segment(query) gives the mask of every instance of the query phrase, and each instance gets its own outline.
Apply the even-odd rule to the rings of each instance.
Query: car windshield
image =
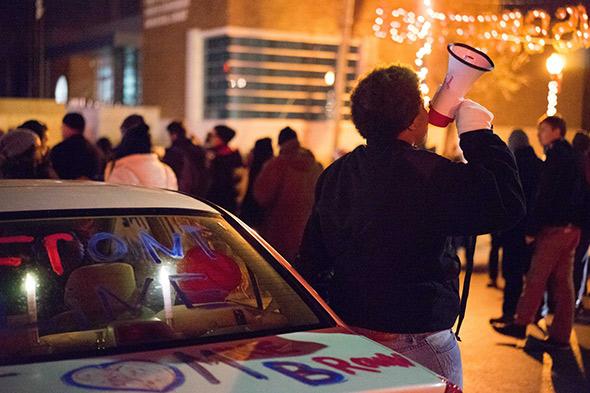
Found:
[[[163,346],[216,341],[318,327],[327,319],[313,312],[307,295],[300,296],[288,275],[280,273],[262,255],[221,216],[210,214],[193,216],[188,215],[144,216],[124,215],[0,221],[0,343],[0,362],[7,363],[29,361],[40,357],[80,356],[93,351],[129,351]]]

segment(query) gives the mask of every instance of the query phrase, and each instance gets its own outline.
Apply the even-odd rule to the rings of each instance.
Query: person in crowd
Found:
[[[172,168],[178,181],[178,189],[183,192],[196,197],[203,197],[206,195],[209,181],[205,150],[200,146],[195,145],[186,135],[186,130],[181,122],[174,121],[167,125],[167,128],[172,144],[167,150],[162,161]]]
[[[238,150],[233,150],[228,144],[235,137],[236,133],[233,129],[224,125],[216,125],[207,137],[208,147],[211,153],[211,157],[209,165],[211,180],[209,189],[206,198],[210,201],[233,213],[237,213],[238,201],[238,193],[237,186],[240,180],[238,172],[243,166],[242,158]]]
[[[274,157],[274,152],[271,138],[262,138],[257,140],[247,159],[248,175],[248,181],[247,190],[243,201],[240,207],[240,218],[251,227],[258,230],[263,219],[264,210],[255,199],[254,194],[254,184],[264,164],[269,160]]]
[[[177,180],[173,170],[167,165],[161,162],[157,155],[153,152],[149,127],[145,122],[142,116],[135,114],[127,117],[121,125],[122,139],[120,143],[115,149],[112,160],[107,164],[104,176],[105,182],[161,188],[174,190],[178,189]]]
[[[107,163],[112,160],[113,154],[114,153],[112,143],[108,137],[100,137],[96,142],[96,147],[99,153],[99,180],[104,180],[104,173]]]
[[[528,215],[512,228],[502,233],[503,247],[502,272],[505,282],[503,293],[502,316],[490,319],[490,324],[507,323],[513,322],[513,317],[516,311],[517,304],[522,291],[524,277],[529,268],[532,255],[532,248],[525,243],[526,225],[527,221],[530,217],[530,209]],[[508,138],[508,146],[515,156],[527,206],[532,206],[541,173],[542,162],[537,156],[529,143],[528,137],[522,129],[515,129]]]
[[[531,265],[527,274],[522,294],[517,305],[514,321],[504,324],[493,324],[494,329],[500,333],[519,338],[525,338],[527,325],[533,322],[545,291],[549,285],[552,289],[549,293],[554,305],[554,316],[549,331],[549,337],[542,344],[548,348],[561,349],[568,349],[573,322],[574,308],[573,267],[574,252],[580,240],[580,228],[583,224],[584,210],[588,209],[582,205],[584,180],[572,146],[565,140],[566,122],[558,116],[548,116],[538,124],[538,137],[546,152],[546,159],[542,167],[538,188],[534,201],[525,239],[528,244],[535,242]]]
[[[323,168],[321,164],[317,162],[312,152],[301,146],[296,133],[292,128],[286,127],[280,131],[278,138],[279,150],[278,156],[271,159],[264,165],[254,184],[254,196],[256,200],[264,209],[263,219],[260,228],[260,234],[289,261],[293,261],[299,248],[305,226],[313,205],[315,184]]]
[[[40,138],[33,132],[27,129],[15,129],[7,133],[0,137],[0,178],[7,179],[33,179],[38,178],[38,171],[42,156],[42,144]]]
[[[47,126],[38,120],[32,119],[26,121],[17,128],[22,129],[27,129],[37,134],[41,141],[41,148],[40,150],[41,158],[37,169],[38,177],[43,179],[58,178],[53,169],[50,160],[50,149],[48,143],[48,139]]]
[[[583,310],[583,299],[587,290],[588,266],[588,259],[589,257],[588,250],[590,246],[590,229],[582,225],[579,245],[575,250],[573,271],[575,302],[576,311],[579,315]],[[586,192],[590,192],[590,138],[585,130],[581,130],[577,132],[572,141],[572,147],[575,153],[579,167],[585,180]]]
[[[479,104],[466,99],[457,107],[456,122],[461,144],[467,163],[455,163],[441,156],[414,147],[424,142],[427,132],[428,114],[423,104],[416,72],[402,66],[390,66],[375,69],[358,82],[351,96],[352,121],[366,142],[328,167],[318,179],[314,206],[306,227],[296,267],[312,285],[316,285],[319,277],[331,277],[329,292],[330,305],[349,326],[420,363],[458,385],[462,385],[462,364],[455,334],[451,330],[461,309],[458,292],[460,264],[449,243],[448,236],[478,234],[501,230],[515,224],[525,214],[524,199],[514,159],[504,142],[492,132],[492,114]]]
[[[72,112],[65,115],[62,121],[62,133],[63,141],[52,148],[50,155],[50,160],[53,168],[60,179],[77,179],[96,180],[98,177],[99,165],[99,154],[96,148],[84,137],[85,121],[84,117],[80,113]]]

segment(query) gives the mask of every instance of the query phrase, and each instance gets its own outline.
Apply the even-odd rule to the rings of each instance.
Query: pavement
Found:
[[[501,315],[502,289],[487,288],[488,279],[486,266],[489,247],[489,236],[478,237],[478,242],[475,259],[476,268],[472,280],[466,315],[460,334],[462,340],[461,346],[464,374],[464,393],[496,393],[501,392],[524,393],[590,393],[590,313],[584,315],[581,321],[575,324],[571,339],[571,349],[564,351],[545,351],[535,342],[534,338],[543,339],[546,325],[543,320],[538,327],[530,325],[527,332],[533,339],[520,340],[502,335],[494,331],[489,324],[489,318]],[[590,310],[590,299],[585,300]]]

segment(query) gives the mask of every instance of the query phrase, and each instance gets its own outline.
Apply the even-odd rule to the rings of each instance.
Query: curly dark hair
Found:
[[[395,139],[401,132],[410,126],[418,114],[423,101],[419,89],[419,81],[415,72],[408,67],[397,65],[389,65],[382,67],[377,67],[359,80],[351,95],[351,105],[352,119],[359,133],[369,142],[381,143]]]

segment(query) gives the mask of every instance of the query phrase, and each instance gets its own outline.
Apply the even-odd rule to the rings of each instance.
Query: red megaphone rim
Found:
[[[494,63],[490,57],[486,54],[481,51],[470,46],[466,44],[460,43],[452,43],[447,46],[448,53],[453,56],[457,60],[462,63],[472,68],[485,72],[492,71],[495,67]],[[453,48],[455,47],[461,47],[467,49],[476,53],[483,58],[489,63],[488,67],[479,66],[475,64],[469,62],[454,53]]]

